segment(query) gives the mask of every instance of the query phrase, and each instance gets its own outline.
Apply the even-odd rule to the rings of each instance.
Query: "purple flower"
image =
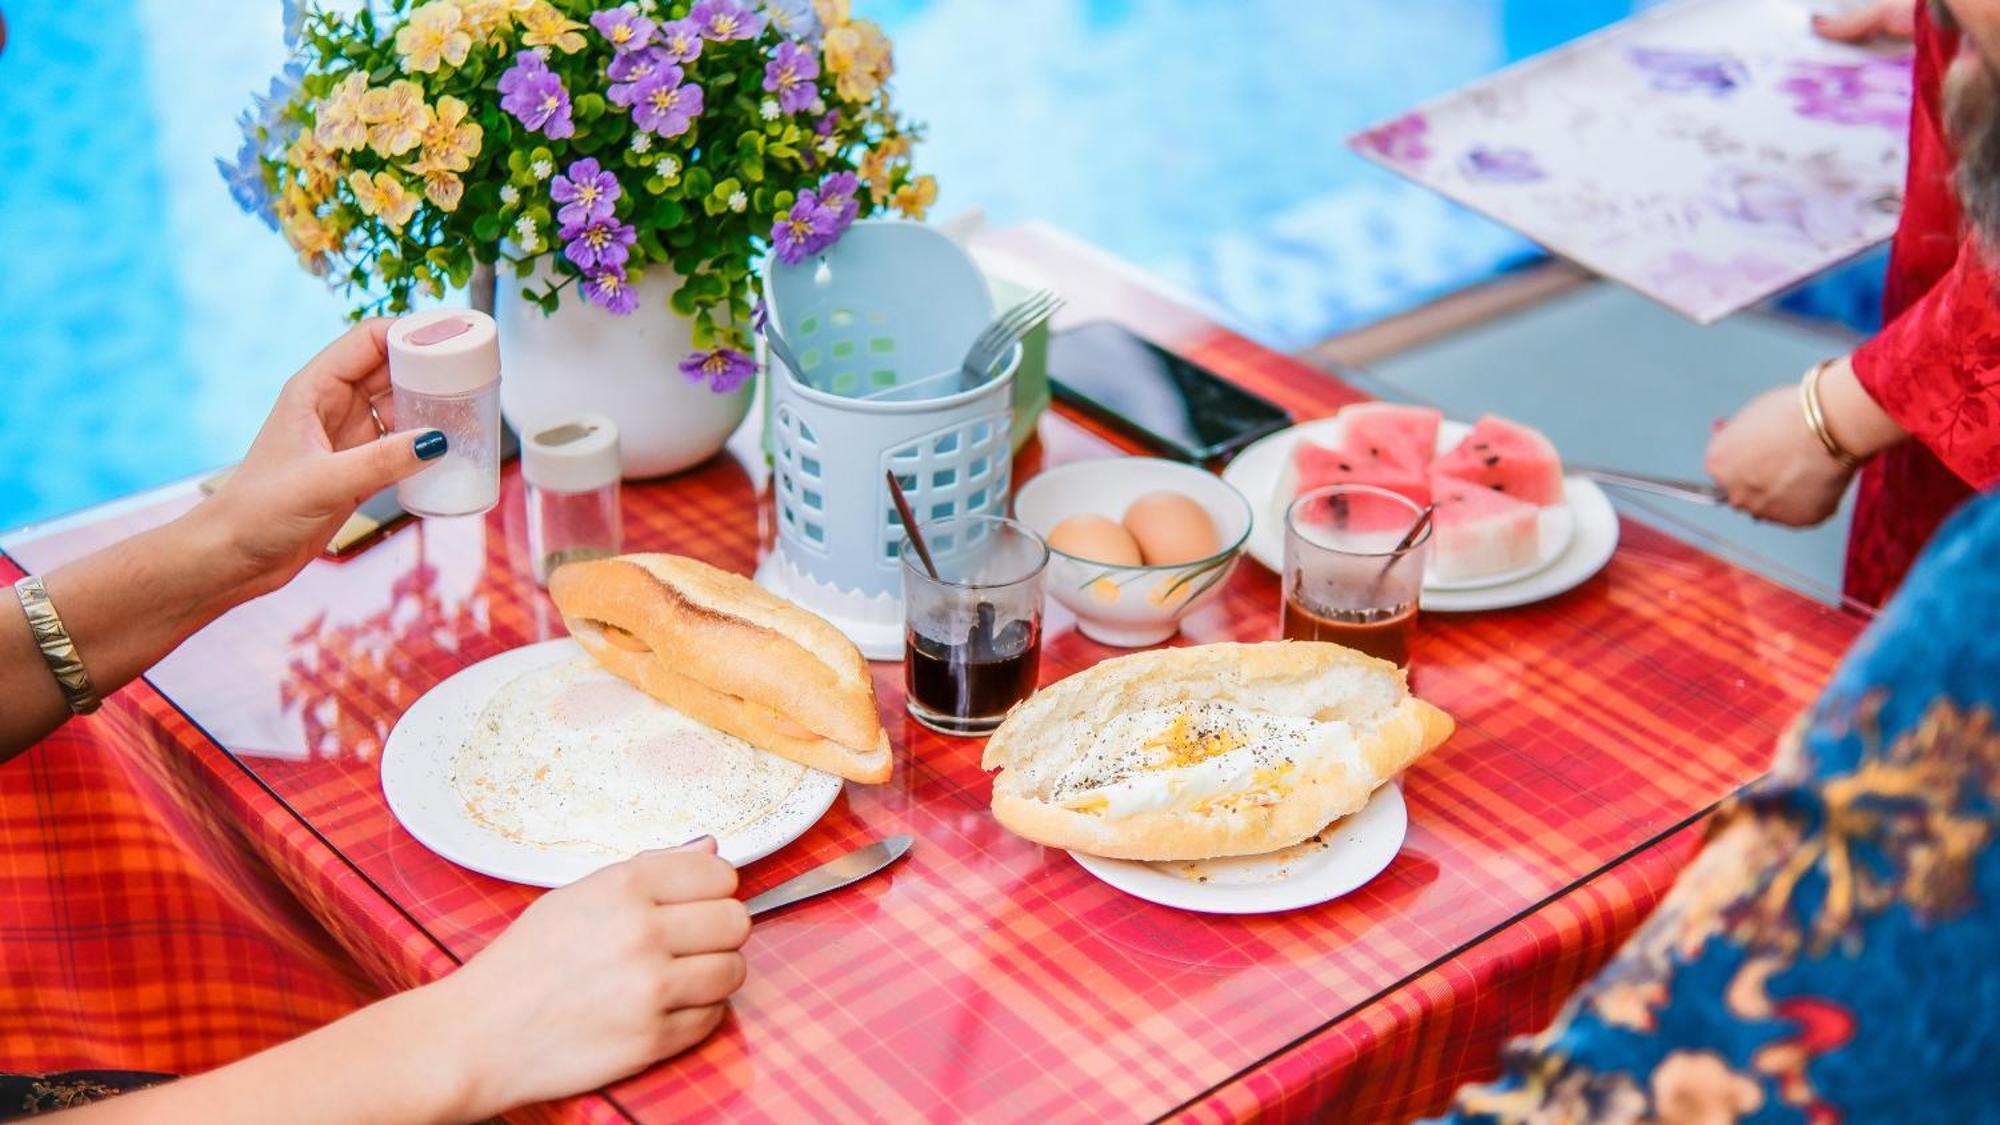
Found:
[[[763,89],[776,95],[779,106],[785,113],[796,113],[808,108],[819,95],[814,80],[819,76],[820,68],[816,52],[803,44],[787,41],[778,46],[771,61],[766,65]]]
[[[818,44],[823,31],[812,0],[765,0],[764,7],[766,13],[779,32],[789,38],[805,40]]]
[[[698,384],[706,381],[714,393],[727,394],[734,391],[755,374],[757,366],[750,357],[732,348],[717,348],[706,353],[698,352],[691,354],[679,364],[679,370],[691,382]]]
[[[553,200],[564,205],[557,213],[558,221],[566,226],[612,218],[614,204],[621,194],[621,188],[614,174],[601,168],[596,158],[585,158],[570,164],[567,176],[558,174],[552,178],[550,193]]]
[[[544,58],[531,51],[524,51],[516,55],[515,64],[502,74],[498,88],[503,95],[501,106],[531,131],[538,131],[553,139],[567,138],[574,134],[570,99],[558,76],[548,70]]]
[[[1352,143],[1358,148],[1375,153],[1391,163],[1407,165],[1419,165],[1429,157],[1430,151],[1425,141],[1428,126],[1425,117],[1417,112],[1400,117],[1354,137]]]
[[[850,225],[858,215],[859,206],[856,197],[859,186],[858,175],[850,170],[824,176],[821,180],[818,189],[821,202],[836,213],[838,228],[836,236]]]
[[[1528,183],[1541,181],[1547,177],[1530,152],[1519,148],[1491,148],[1481,145],[1477,145],[1466,152],[1460,163],[1461,172],[1468,178],[1493,183]]]
[[[762,17],[755,14],[734,0],[697,0],[688,17],[699,29],[704,38],[720,42],[753,38],[761,32],[763,27]]]
[[[636,240],[636,228],[607,217],[566,224],[557,233],[564,243],[563,252],[569,260],[586,273],[608,268],[621,267],[628,261],[630,248]]]
[[[606,75],[615,83],[607,88],[607,97],[613,104],[628,107],[636,100],[638,88],[643,80],[673,64],[673,60],[665,48],[653,46],[641,50],[617,54],[607,66]]]
[[[1655,90],[1674,93],[1704,93],[1714,97],[1726,96],[1748,81],[1748,75],[1742,64],[1731,55],[1664,48],[1638,47],[1627,50],[1627,57],[1632,64],[1650,75],[1650,86]]]
[[[683,19],[660,24],[658,39],[667,57],[667,61],[679,64],[694,60],[702,53],[703,41],[700,27],[691,19]]]
[[[686,132],[703,110],[703,89],[697,84],[680,84],[683,73],[679,66],[669,66],[639,81],[633,93],[632,111],[634,123],[640,128],[667,138],[678,136]]]
[[[629,6],[597,11],[589,17],[590,24],[621,54],[645,48],[651,40],[655,27],[654,22]]]
[[[796,264],[830,245],[838,235],[840,225],[838,212],[822,202],[813,190],[807,189],[800,193],[790,208],[778,215],[772,231],[773,250],[778,259],[785,264]]]
[[[1907,127],[1912,90],[1910,58],[1874,59],[1849,64],[1794,62],[1792,74],[1777,87],[1794,98],[1794,113],[1841,126],[1871,126],[1899,130]]]
[[[603,308],[614,315],[628,315],[636,309],[638,302],[636,291],[628,282],[626,273],[622,266],[612,266],[587,275],[581,287],[586,300]]]

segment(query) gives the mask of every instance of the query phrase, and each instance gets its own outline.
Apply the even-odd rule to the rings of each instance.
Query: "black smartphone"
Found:
[[[1048,366],[1054,396],[1124,430],[1168,456],[1194,463],[1228,457],[1253,441],[1292,425],[1291,416],[1281,407],[1109,321],[1092,321],[1050,336]]]

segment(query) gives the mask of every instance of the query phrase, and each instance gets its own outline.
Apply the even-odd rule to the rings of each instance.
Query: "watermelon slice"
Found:
[[[1431,575],[1440,581],[1461,581],[1519,569],[1534,564],[1540,557],[1540,508],[1507,492],[1439,474],[1432,476],[1434,502]]]
[[[1485,487],[1535,505],[1550,506],[1564,502],[1562,465],[1554,447],[1544,435],[1528,426],[1491,415],[1481,417],[1464,439],[1432,464],[1433,474]]]
[[[1437,435],[1443,414],[1436,409],[1391,403],[1371,402],[1346,406],[1339,413],[1343,428],[1342,451],[1372,464],[1389,464],[1410,472],[1425,472],[1437,453]]]
[[[1314,489],[1335,484],[1363,484],[1377,486],[1405,496],[1420,506],[1431,502],[1431,485],[1428,475],[1421,466],[1413,469],[1384,462],[1372,462],[1338,449],[1332,449],[1302,438],[1293,447],[1292,455],[1297,481],[1293,496]]]

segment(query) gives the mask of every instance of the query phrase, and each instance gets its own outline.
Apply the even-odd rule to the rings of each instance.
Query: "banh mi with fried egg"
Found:
[[[551,576],[549,590],[573,637],[607,670],[695,720],[798,763],[859,782],[880,784],[892,776],[892,754],[880,718],[867,663],[850,640],[827,621],[738,575],[689,558],[666,554],[635,554],[562,566]]]
[[[1265,853],[1295,844],[1366,805],[1374,791],[1447,739],[1455,726],[1449,714],[1409,694],[1403,672],[1391,663],[1328,643],[1282,641],[1257,644],[1218,644],[1147,651],[1111,659],[1045,688],[1013,711],[989,740],[981,766],[995,771],[991,810],[1001,825],[1034,842],[1104,857],[1149,861],[1192,860]]]

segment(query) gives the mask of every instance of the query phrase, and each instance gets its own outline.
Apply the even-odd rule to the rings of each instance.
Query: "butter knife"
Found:
[[[890,865],[907,852],[914,840],[910,835],[896,835],[857,849],[780,884],[746,901],[750,916],[754,917],[823,893],[842,888],[865,878]]]
[[[1710,506],[1726,504],[1726,496],[1718,486],[1706,482],[1690,481],[1595,467],[1566,465],[1566,471],[1582,475],[1602,484],[1673,498]]]

